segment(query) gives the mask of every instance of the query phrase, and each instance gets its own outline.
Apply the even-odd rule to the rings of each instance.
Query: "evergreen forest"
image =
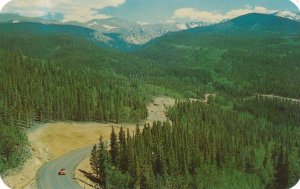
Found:
[[[4,174],[11,169],[18,168],[31,156],[26,132],[34,125],[59,121],[74,121],[116,123],[133,123],[137,125],[135,132],[130,133],[122,128],[118,133],[112,128],[110,141],[104,141],[102,136],[91,152],[90,161],[98,185],[105,189],[137,188],[141,189],[162,188],[229,188],[250,188],[282,189],[292,187],[300,178],[300,36],[300,24],[281,19],[267,18],[273,20],[271,25],[261,22],[257,15],[251,15],[231,22],[197,29],[166,34],[132,51],[122,51],[106,47],[91,38],[90,31],[76,26],[41,24],[26,22],[18,24],[5,23],[0,26],[0,173]],[[147,106],[155,96],[168,96],[176,99],[176,105],[167,109],[168,121],[142,125],[147,117]],[[216,95],[206,103],[195,101],[188,101],[189,98],[201,99],[208,93]],[[260,95],[275,95],[283,98],[264,97]],[[287,30],[282,29],[284,24],[288,25]]]
[[[234,110],[225,110],[213,101],[209,106],[200,102],[184,101],[178,101],[175,106],[168,110],[168,116],[171,122],[156,122],[151,125],[145,125],[143,129],[137,128],[132,136],[122,129],[117,133],[112,129],[110,145],[106,143],[100,138],[99,144],[94,146],[90,160],[91,165],[97,176],[98,184],[103,188],[226,188],[230,189],[237,188],[262,188],[275,189],[290,188],[298,181],[300,165],[299,160],[299,139],[299,122],[299,116],[300,104],[291,104],[280,100],[258,99],[235,103]],[[255,108],[249,108],[249,103],[260,106]],[[285,108],[285,111],[276,111]]]

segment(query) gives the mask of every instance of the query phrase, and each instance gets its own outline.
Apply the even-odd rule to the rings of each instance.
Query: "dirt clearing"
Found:
[[[148,105],[147,110],[148,108],[148,114],[147,121],[145,122],[149,123],[153,123],[153,121],[165,121],[167,120],[166,113],[166,108],[172,106],[174,106],[175,102],[175,99],[167,97],[156,97],[152,103]]]
[[[132,129],[135,128],[133,125],[124,125],[92,123],[54,123],[52,124],[47,124],[43,127],[29,134],[29,140],[34,142],[38,141],[40,143],[48,150],[50,159],[54,159],[74,150],[82,148],[96,143],[101,135],[102,135],[104,139],[108,139],[113,125],[116,129],[122,126],[127,129],[128,128]]]

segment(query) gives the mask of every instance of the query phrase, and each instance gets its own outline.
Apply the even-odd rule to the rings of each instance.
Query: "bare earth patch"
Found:
[[[48,149],[50,155],[50,159],[55,159],[76,149],[79,149],[91,145],[95,144],[98,140],[101,134],[105,139],[108,139],[110,135],[111,129],[112,126],[116,127],[120,127],[120,125],[112,124],[90,123],[54,123],[52,124],[46,124],[45,126],[30,134],[29,135],[30,141],[38,141],[44,145],[46,149]],[[133,125],[122,125],[123,127],[127,128],[129,127],[133,127]]]
[[[147,108],[148,110],[148,114],[147,121],[145,122],[149,123],[153,123],[153,121],[165,121],[167,120],[166,113],[166,108],[174,105],[175,103],[175,99],[167,97],[158,97],[154,99],[153,103],[149,104]]]
[[[215,94],[205,94],[205,98],[203,99],[201,99],[189,98],[189,101],[196,102],[194,101],[199,101],[203,103],[207,103],[210,97],[214,97],[217,95]]]

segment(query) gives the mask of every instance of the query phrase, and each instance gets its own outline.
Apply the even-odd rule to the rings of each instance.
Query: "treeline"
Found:
[[[257,188],[280,189],[292,187],[299,180],[300,160],[300,144],[299,127],[295,125],[285,125],[269,122],[263,119],[258,119],[249,114],[223,110],[216,105],[206,105],[199,102],[179,102],[167,112],[172,124],[156,122],[151,126],[146,124],[142,130],[138,127],[132,136],[121,129],[118,135],[113,129],[109,146],[100,138],[99,144],[94,147],[91,155],[90,162],[98,180],[98,185],[103,188],[231,188]]]
[[[146,106],[149,97],[144,93],[140,92],[144,89],[138,81],[130,81],[111,72],[88,65],[84,67],[75,63],[71,66],[60,62],[40,60],[27,57],[18,52],[0,51],[0,58],[0,139],[0,173],[10,168],[17,166],[24,157],[23,153],[27,143],[23,130],[31,126],[34,122],[63,121],[67,120],[78,121],[119,122],[129,121],[136,122],[143,119],[147,116],[147,111]]]

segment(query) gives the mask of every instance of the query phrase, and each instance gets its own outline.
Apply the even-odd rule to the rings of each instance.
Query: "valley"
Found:
[[[119,19],[92,20],[85,23],[62,23],[41,18],[28,18],[12,15],[0,15],[0,173],[8,176],[3,179],[12,188],[23,189],[52,187],[57,188],[71,188],[78,187],[72,173],[77,169],[75,176],[83,188],[91,184],[83,173],[94,173],[93,178],[103,188],[184,188],[264,188],[268,189],[289,188],[299,180],[300,161],[300,124],[300,61],[300,23],[297,19],[297,15],[289,12],[278,12],[273,14],[251,13],[214,24],[194,23],[195,27],[174,30],[167,26],[139,25]],[[56,175],[60,168],[66,168],[71,171],[65,177]],[[19,22],[11,22],[17,18]],[[67,161],[66,167],[62,164]]]

